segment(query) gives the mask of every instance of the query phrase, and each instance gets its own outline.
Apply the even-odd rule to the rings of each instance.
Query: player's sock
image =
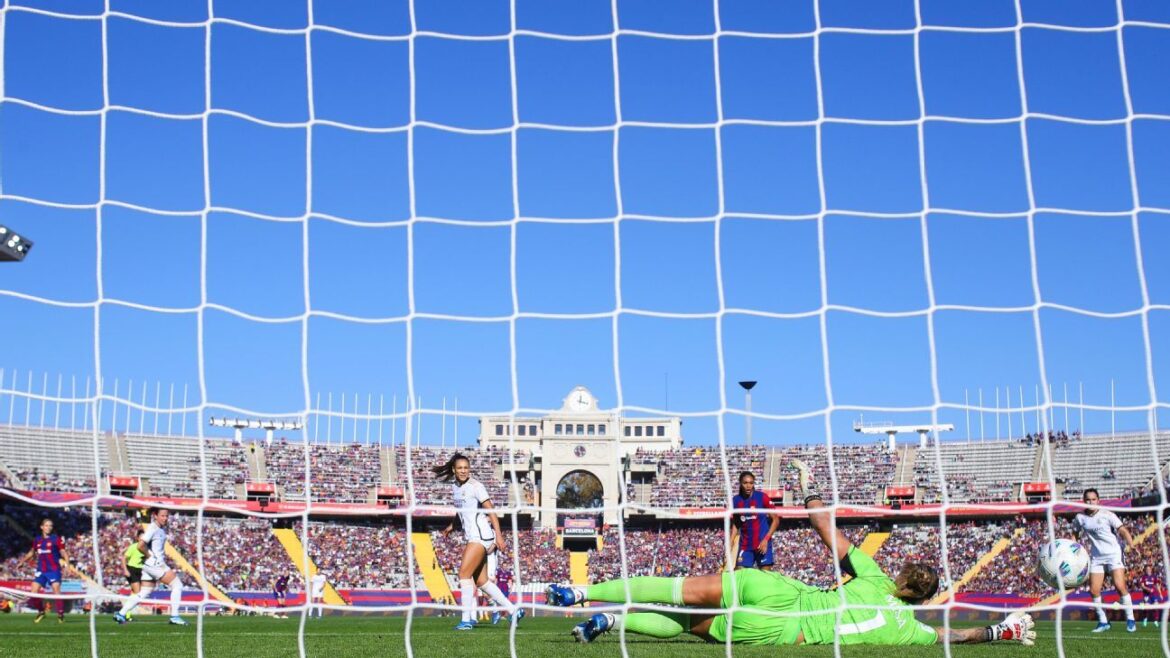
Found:
[[[626,614],[623,619],[624,628],[627,631],[662,639],[667,639],[677,637],[690,627],[689,614],[681,613],[641,612]]]
[[[628,582],[631,603],[656,603],[676,605],[682,605],[682,587],[683,577],[656,577],[644,576],[620,580],[614,580],[588,586],[585,590],[586,599],[592,601],[622,603],[626,602],[626,585]]]
[[[143,597],[139,594],[132,594],[124,603],[119,612],[120,615],[126,616],[140,603]]]
[[[466,622],[470,622],[474,621],[475,607],[475,588],[474,581],[470,579],[462,579],[459,581],[460,587],[462,611],[461,621]]]
[[[179,577],[175,576],[169,584],[170,590],[171,616],[178,616],[180,604],[183,592],[183,584]]]
[[[1127,594],[1127,595],[1120,597],[1120,602],[1124,608],[1127,621],[1134,621],[1135,619],[1131,594]]]
[[[64,607],[65,601],[62,599],[56,599],[54,602],[55,606],[55,610],[58,615],[63,615],[65,606]],[[1132,612],[1132,605],[1130,609]]]
[[[516,608],[509,599],[505,596],[496,583],[489,581],[479,588],[479,589],[489,596],[494,603],[498,606],[506,608],[509,614],[513,614]]]
[[[1102,598],[1099,594],[1098,596],[1093,597],[1093,603],[1099,623],[1104,624],[1108,624],[1108,619],[1102,603]]]

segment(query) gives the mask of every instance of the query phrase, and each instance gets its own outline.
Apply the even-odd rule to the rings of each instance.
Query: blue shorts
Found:
[[[771,542],[770,541],[765,552],[761,553],[753,550],[740,550],[736,566],[748,568],[768,566],[772,566],[774,563],[773,551]]]
[[[274,598],[279,599],[287,599],[287,590],[281,591],[283,590],[274,590],[273,593]]]
[[[38,572],[33,581],[45,589],[51,589],[51,585],[54,583],[60,583],[62,580],[61,571],[48,571],[44,572]]]

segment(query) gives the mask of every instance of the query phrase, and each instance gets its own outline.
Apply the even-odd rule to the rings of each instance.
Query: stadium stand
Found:
[[[335,587],[348,589],[355,588],[400,588],[409,587],[407,550],[411,549],[403,527],[336,521],[331,523],[310,522],[308,547],[310,555],[321,570]],[[295,529],[300,536],[302,525],[298,523]],[[421,582],[421,576],[415,567],[417,582]]]
[[[431,468],[445,463],[455,451],[454,449],[441,449],[430,447],[416,447],[411,449],[410,460],[410,472],[413,478],[408,480],[407,461],[404,447],[400,446],[395,449],[396,482],[413,493],[415,502],[422,505],[451,505],[450,483],[442,482],[431,472]],[[522,465],[526,471],[530,456],[527,451],[517,450],[514,455],[509,456],[509,451],[493,447],[486,449],[460,449],[459,451],[470,459],[473,477],[482,482],[497,507],[516,505],[517,499],[511,494],[512,484],[510,478],[504,479],[502,466],[507,462]],[[530,498],[530,485],[525,474],[517,480],[521,488],[519,493],[526,500]]]
[[[917,451],[914,466],[914,480],[921,492],[921,503],[941,502],[941,483],[938,474],[938,462],[941,461],[949,502],[999,502],[1012,500],[1013,484],[1035,480],[1036,448],[1019,442],[995,441],[974,443],[936,443]]]
[[[199,440],[193,438],[127,434],[120,437],[128,459],[129,471],[143,482],[143,492],[148,495],[202,497],[203,461],[205,457],[209,498],[233,499],[238,497],[236,487],[245,483],[248,478],[247,449],[242,445],[220,439],[205,439],[203,443],[203,456],[201,458]]]
[[[108,472],[110,463],[108,444],[105,437],[99,436],[95,442],[94,432],[60,430],[2,425],[0,429],[0,455],[8,469],[27,489],[43,491],[63,491],[85,493],[97,492],[98,477]]]
[[[942,545],[939,527],[936,523],[897,524],[875,557],[878,563],[889,573],[896,573],[905,562],[920,562],[935,566],[939,569],[940,578],[944,576],[942,556]],[[947,525],[947,559],[951,578],[958,581],[980,558],[989,551],[994,543],[1011,532],[1010,524],[995,521],[981,522],[966,521]]]
[[[1150,447],[1149,434],[1129,434],[1114,436],[1092,436],[1065,443],[1052,443],[1050,451],[1042,451],[1042,463],[1051,453],[1054,475],[1066,482],[1065,495],[1077,498],[1085,488],[1096,488],[1102,499],[1121,498],[1127,491],[1146,485],[1158,476],[1162,469],[1155,463]],[[1170,455],[1170,434],[1159,434],[1156,439],[1159,464],[1164,467]],[[1042,464],[1040,471],[1046,480],[1047,467]]]
[[[849,504],[872,505],[882,503],[885,487],[892,483],[897,465],[897,456],[886,449],[885,442],[865,445],[835,445],[833,449],[833,464],[838,484],[838,498],[836,502]],[[768,459],[770,464],[774,463],[784,488],[791,490],[797,488],[797,474],[787,467],[793,459],[799,458],[809,465],[825,499],[831,498],[831,475],[825,446],[795,446],[768,450]]]
[[[721,507],[727,505],[729,498],[727,481],[724,476],[721,456],[718,449],[696,447],[656,452],[639,452],[632,457],[640,464],[657,464],[658,470],[651,493],[651,506],[658,508],[700,507]],[[761,474],[765,467],[765,448],[728,447],[726,458],[731,474],[730,485],[735,493],[735,478],[739,472],[747,470]]]
[[[376,446],[353,444],[338,446],[315,444],[308,446],[310,465],[310,487],[313,501],[353,503],[365,503],[370,501],[372,489],[379,484],[381,476],[380,451]],[[280,438],[265,449],[265,462],[269,480],[283,488],[284,500],[305,500],[305,445]]]
[[[669,576],[716,573],[724,562],[723,527],[690,527],[672,528],[660,524],[651,528],[627,528],[625,539],[628,576],[652,575],[657,576]],[[621,573],[621,544],[617,527],[610,527],[602,534],[602,550],[589,552],[588,575],[594,581],[624,577]]]

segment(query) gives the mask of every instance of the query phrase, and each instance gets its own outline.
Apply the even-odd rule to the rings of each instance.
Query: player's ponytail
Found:
[[[455,465],[461,460],[467,461],[470,464],[469,458],[461,453],[456,452],[443,464],[432,468],[433,474],[440,480],[446,482],[450,481],[455,475]]]
[[[895,581],[895,590],[894,595],[908,604],[915,605],[925,602],[936,594],[939,586],[939,579],[935,569],[926,564],[910,562],[905,564]]]

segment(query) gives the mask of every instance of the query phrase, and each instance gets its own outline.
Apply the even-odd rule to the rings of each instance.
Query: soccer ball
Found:
[[[1058,539],[1053,542],[1045,544],[1039,552],[1037,563],[1037,576],[1053,589],[1059,590],[1062,584],[1065,589],[1075,589],[1087,580],[1090,565],[1089,552],[1080,544],[1070,539]]]

